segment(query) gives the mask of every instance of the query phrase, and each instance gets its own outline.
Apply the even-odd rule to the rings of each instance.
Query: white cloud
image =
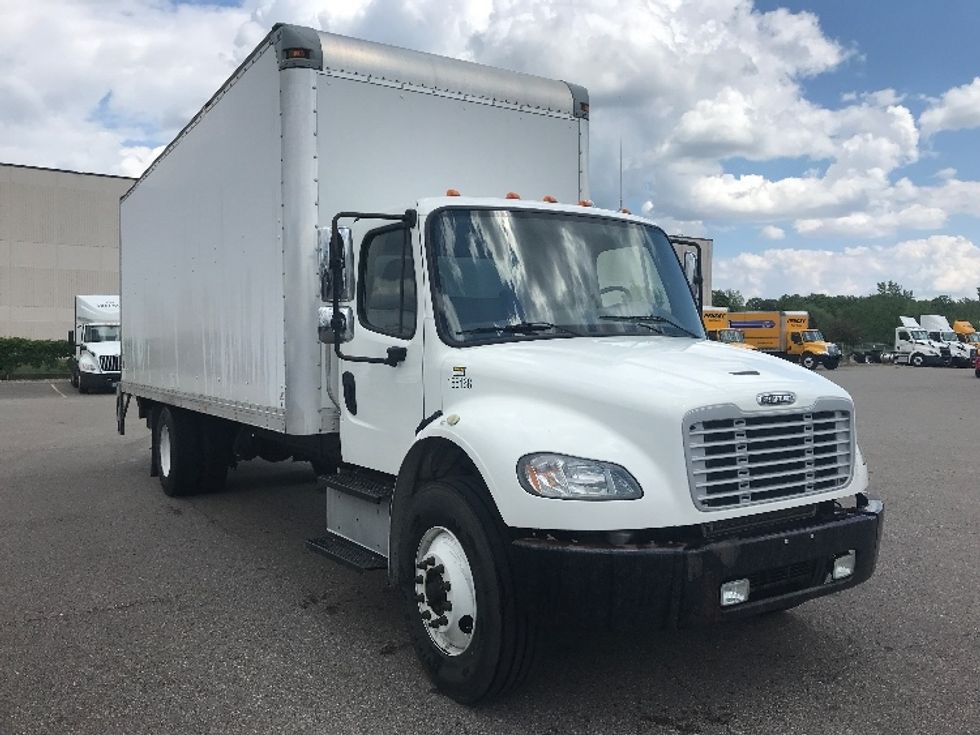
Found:
[[[760,233],[766,240],[783,240],[785,237],[785,231],[781,228],[771,225],[767,225],[761,228]]]
[[[953,214],[980,216],[979,183],[959,180],[950,168],[926,187],[902,178],[902,168],[919,160],[919,128],[903,97],[892,89],[858,90],[843,96],[838,108],[819,105],[805,96],[804,80],[840,69],[859,55],[826,35],[813,12],[757,11],[751,0],[579,0],[459,0],[448,13],[444,0],[243,0],[243,7],[175,4],[169,0],[47,0],[43,3],[7,3],[0,30],[0,160],[137,175],[208,98],[275,22],[289,22],[584,84],[592,95],[592,195],[599,205],[618,205],[618,146],[622,139],[625,155],[624,180],[627,205],[657,202],[647,210],[669,229],[705,235],[742,222],[757,227],[764,238],[791,228],[805,236],[886,237],[897,231],[929,230],[946,225]],[[918,121],[926,133],[977,124],[980,78],[937,99]],[[784,175],[732,174],[730,160],[783,164]],[[36,55],[37,37],[59,53]]]
[[[954,130],[980,127],[980,77],[975,77],[971,83],[950,89],[921,114],[919,120],[923,133],[928,136],[944,130]]]
[[[842,251],[776,248],[757,253],[742,253],[730,258],[716,258],[713,275],[715,288],[732,288],[740,290],[745,296],[777,297],[787,293],[816,293],[862,295],[874,292],[877,282],[892,279],[922,298],[945,294],[955,297],[976,296],[976,289],[980,284],[980,248],[968,239],[956,236],[935,235],[923,239],[909,240],[886,246],[863,246],[846,248]]]

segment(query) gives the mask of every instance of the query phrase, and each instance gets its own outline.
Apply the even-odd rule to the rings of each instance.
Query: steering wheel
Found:
[[[613,292],[620,292],[624,295],[620,302],[621,303],[632,301],[632,295],[629,289],[622,286],[612,285],[600,289],[600,296]]]

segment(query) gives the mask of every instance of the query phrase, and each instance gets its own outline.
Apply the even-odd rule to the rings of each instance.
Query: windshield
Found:
[[[446,343],[457,345],[556,337],[632,335],[703,338],[703,329],[690,290],[672,246],[661,229],[637,223],[589,215],[528,210],[469,210],[449,208],[430,216],[430,256],[433,268],[435,310],[439,333]]]
[[[84,342],[91,343],[113,341],[119,341],[119,325],[90,325],[85,327],[84,336]]]
[[[819,330],[806,330],[802,332],[802,338],[804,342],[811,342],[824,341],[824,338],[822,334]]]
[[[742,332],[736,329],[723,329],[718,331],[718,340],[727,343],[744,343],[744,336]]]
[[[911,340],[927,340],[927,334],[925,330],[918,330],[913,329],[909,330]]]
[[[940,336],[942,341],[950,342],[954,342],[958,341],[956,334],[951,331],[946,332],[941,332]]]
[[[970,343],[975,343],[980,341],[980,334],[976,333],[972,333],[965,335],[966,341]]]

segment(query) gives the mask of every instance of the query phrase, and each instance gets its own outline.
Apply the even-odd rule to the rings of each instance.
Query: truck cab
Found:
[[[949,364],[955,367],[972,367],[976,351],[975,347],[960,341],[957,334],[950,325],[945,316],[939,315],[922,315],[919,320],[923,328],[927,330],[928,338],[932,343],[949,352]]]
[[[728,309],[724,307],[704,307],[702,311],[702,317],[706,335],[708,339],[742,349],[757,350],[755,346],[746,342],[744,333],[740,330],[729,326],[728,317]]]
[[[115,295],[77,295],[75,299],[75,328],[68,333],[68,341],[74,352],[69,363],[71,384],[82,394],[95,390],[112,390],[121,378],[121,347],[119,313],[119,297]]]
[[[907,364],[915,367],[930,366],[941,366],[947,364],[949,360],[948,347],[945,355],[940,346],[930,340],[927,332],[916,324],[916,326],[905,325],[895,329],[894,361],[899,364]]]
[[[811,369],[820,363],[826,368],[832,370],[838,367],[841,357],[841,353],[837,345],[826,340],[820,330],[807,328],[800,329],[789,320],[788,321],[790,326],[787,330],[787,354],[798,357],[803,366]]]

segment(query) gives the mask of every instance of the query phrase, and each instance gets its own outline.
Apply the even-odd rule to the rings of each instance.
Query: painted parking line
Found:
[[[63,398],[67,398],[67,396],[58,388],[52,383],[53,384],[49,384],[51,388]]]

